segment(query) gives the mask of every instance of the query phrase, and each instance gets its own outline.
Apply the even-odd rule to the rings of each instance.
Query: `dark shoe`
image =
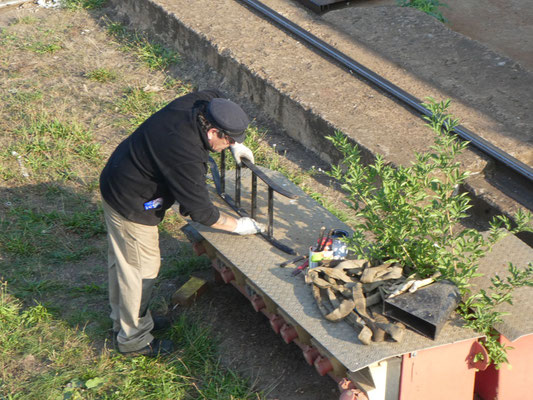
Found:
[[[171,322],[169,318],[162,316],[153,316],[154,328],[153,326],[152,332],[159,331],[161,331],[169,329],[171,325]],[[114,349],[118,348],[117,345],[118,344],[117,337],[119,332],[118,331],[114,331],[112,332],[113,336],[112,341]]]
[[[171,322],[169,318],[164,316],[153,316],[154,328],[153,326],[152,332],[157,331],[161,331],[169,329],[171,325]]]
[[[119,331],[113,331],[112,334],[112,341],[113,347],[114,349],[118,349],[118,335]]]
[[[143,348],[139,350],[127,352],[123,352],[119,351],[121,354],[128,357],[145,356],[151,357],[168,355],[172,353],[174,349],[174,345],[171,340],[161,339],[155,338],[150,344]]]

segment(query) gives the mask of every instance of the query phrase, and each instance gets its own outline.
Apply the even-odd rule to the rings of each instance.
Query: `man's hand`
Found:
[[[248,147],[241,143],[234,143],[234,144],[230,146],[230,149],[234,158],[238,165],[241,165],[241,158],[243,157],[250,160],[253,164],[254,162],[254,157],[252,152]]]
[[[237,227],[232,232],[241,235],[249,235],[259,233],[265,231],[265,226],[262,224],[257,222],[253,219],[248,217],[242,217],[237,220]]]

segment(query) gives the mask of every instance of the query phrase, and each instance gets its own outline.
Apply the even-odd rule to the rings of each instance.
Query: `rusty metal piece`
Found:
[[[315,360],[320,354],[316,348],[312,346],[307,345],[306,344],[302,350],[304,358],[309,365],[313,365]]]
[[[389,322],[387,318],[379,314],[374,318],[368,314],[367,308],[381,301],[381,296],[379,292],[370,297],[371,304],[368,303],[362,289],[363,284],[360,282],[355,283],[352,289],[352,297],[339,299],[334,289],[336,286],[334,278],[326,274],[325,279],[313,278],[313,292],[318,304],[319,308],[327,320],[334,322],[346,319],[349,324],[360,330],[358,338],[363,344],[369,344],[372,340],[376,342],[384,341],[386,332],[396,341],[402,341],[405,330],[403,326],[395,324]],[[325,303],[324,291],[327,295],[327,299],[331,305],[331,307]],[[361,316],[359,320],[352,311],[353,310]]]
[[[368,263],[368,261],[364,260],[344,260],[332,268],[345,271],[350,274],[360,276],[365,267]]]
[[[253,307],[256,312],[258,312],[264,308],[266,307],[266,305],[263,299],[260,295],[256,294],[254,294],[251,298],[250,300]]]
[[[195,242],[192,244],[194,253],[198,256],[200,256],[204,254],[206,254],[206,250],[202,242]]]
[[[331,362],[328,358],[327,358],[320,355],[314,360],[314,365],[319,374],[319,375],[324,376],[329,372],[333,371],[333,366]]]
[[[269,322],[271,326],[275,333],[279,334],[280,332],[281,327],[285,324],[285,320],[281,316],[277,314],[273,314],[269,319]]]
[[[329,308],[328,310],[328,305],[327,301],[324,301],[321,289],[318,287],[314,285],[312,285],[312,291],[313,297],[314,297],[318,308],[321,313],[324,317],[333,311],[333,309]]]
[[[220,270],[220,274],[222,278],[225,283],[229,283],[234,280],[235,280],[235,277],[232,270],[229,267],[225,266]]]
[[[488,353],[486,349],[479,341],[475,341],[472,345],[470,352],[467,358],[468,364],[470,368],[474,368],[480,370],[478,371],[483,371],[487,369],[490,363],[490,359]],[[477,355],[478,360],[474,361]]]
[[[283,339],[287,344],[291,343],[294,339],[298,338],[298,334],[297,331],[294,326],[291,325],[286,323],[281,327],[280,332],[281,335]]]
[[[327,289],[331,288],[341,293],[346,297],[350,297],[351,293],[347,285],[338,285],[335,280],[331,276],[326,273],[325,276],[328,279],[322,279],[319,275],[319,273],[324,271],[315,271],[319,268],[313,268],[308,271],[306,278],[306,283],[311,283],[316,286],[322,289]]]
[[[359,330],[358,338],[363,344],[367,345],[371,343],[373,334],[369,327],[365,325],[364,321],[357,315],[353,312],[354,306],[353,300],[349,300],[351,304],[348,312],[343,318],[346,322],[354,327],[358,332]],[[327,293],[330,301],[332,305],[335,309],[334,312],[341,309],[341,304],[332,289],[327,289]],[[327,279],[332,280],[332,277]]]
[[[310,269],[309,273],[311,273],[317,276],[319,273],[323,273],[328,276],[337,280],[340,280],[346,283],[352,283],[354,280],[346,274],[345,274],[343,270],[334,268],[324,267],[318,267]]]

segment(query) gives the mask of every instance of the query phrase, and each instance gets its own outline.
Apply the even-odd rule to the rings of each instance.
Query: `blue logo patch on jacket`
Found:
[[[163,198],[160,197],[153,200],[147,201],[149,202],[144,203],[144,209],[146,210],[157,209],[162,207],[163,203]]]

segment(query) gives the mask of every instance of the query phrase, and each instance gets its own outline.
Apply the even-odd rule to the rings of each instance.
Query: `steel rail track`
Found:
[[[349,70],[366,79],[386,92],[402,102],[408,105],[425,116],[431,117],[433,113],[423,105],[420,100],[346,55],[276,12],[260,2],[255,0],[239,0],[288,31],[295,35],[298,39],[302,40],[321,52],[334,59]],[[523,176],[531,182],[533,182],[533,168],[518,160],[465,127],[459,125],[453,130],[459,137],[470,142],[474,146],[486,154],[497,160],[509,168]]]

